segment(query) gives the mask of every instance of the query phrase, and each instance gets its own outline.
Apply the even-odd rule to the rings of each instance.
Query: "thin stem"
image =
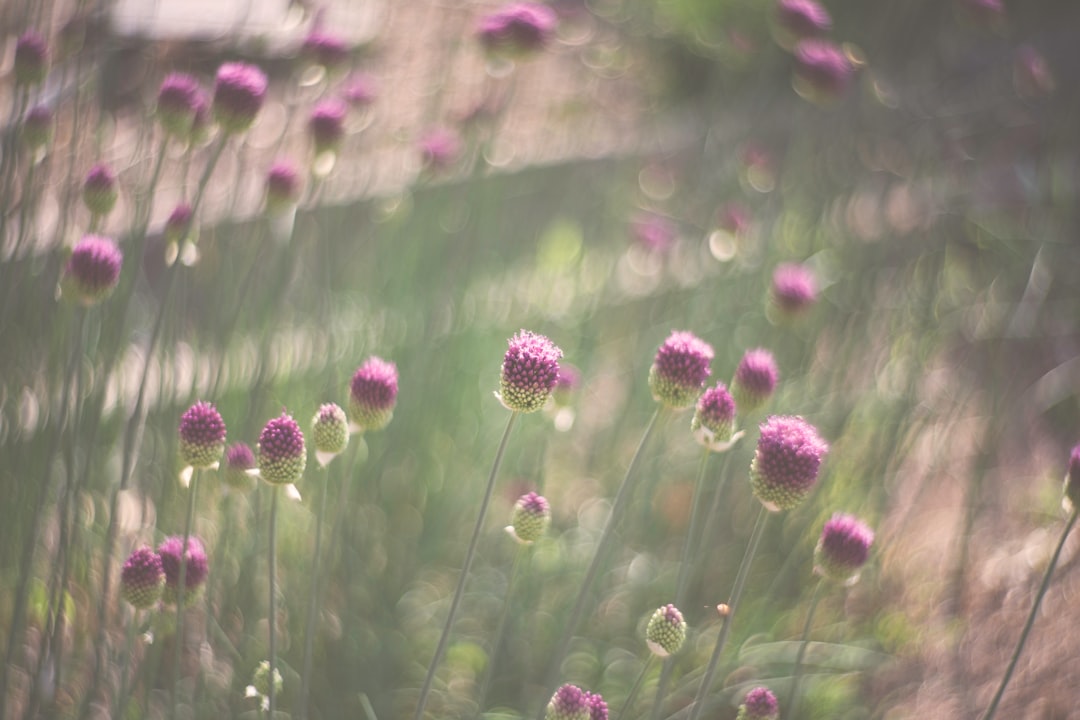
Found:
[[[172,699],[171,704],[172,708],[171,717],[176,720],[178,707],[178,689],[184,642],[184,631],[183,624],[185,604],[186,578],[188,547],[193,521],[196,493],[200,471],[196,468],[192,474],[184,529],[183,542],[181,546],[180,563],[176,595],[176,619],[174,661],[171,687]]]
[[[793,672],[793,678],[791,690],[788,701],[781,709],[782,717],[787,718],[798,718],[797,708],[799,702],[798,689],[803,668],[803,662],[809,642],[809,636],[814,615],[826,581],[822,577],[816,585],[811,600],[801,639],[801,643],[797,654]]]
[[[120,686],[116,702],[116,709],[113,715],[114,720],[122,720],[125,711],[131,686],[130,679],[130,668],[131,658],[133,654],[139,614],[138,609],[132,609],[132,615],[129,621],[126,635],[125,650],[120,665]]]
[[[514,410],[509,418],[501,439],[489,477],[477,520],[475,524],[461,574],[452,600],[447,619],[438,643],[435,654],[430,665],[422,687],[414,720],[422,720],[435,673],[446,649],[453,624],[465,587],[487,510],[510,433],[519,413]]]
[[[648,657],[636,679],[619,713],[616,717],[616,720],[623,720],[626,716],[636,697],[640,689],[656,655],[650,652]]]
[[[276,527],[279,487],[274,485],[271,490],[268,569],[269,583],[269,598],[268,621],[269,644],[268,701],[268,718],[273,719],[275,711],[275,704],[276,640],[275,626],[276,622]]]
[[[502,610],[495,632],[490,654],[478,695],[477,710],[482,713],[494,674],[497,659],[503,642],[516,580],[520,571],[520,567],[523,563],[522,557],[528,550],[519,548],[515,551]]]
[[[299,720],[304,720],[307,714],[313,658],[313,647],[316,622],[319,612],[320,599],[319,592],[319,564],[321,553],[321,540],[322,528],[326,511],[327,497],[330,493],[328,464],[325,469],[325,479],[323,484],[320,502],[316,517],[314,549],[312,559],[308,611],[306,623],[300,698],[296,715]]]
[[[613,502],[611,512],[581,586],[556,651],[552,659],[544,684],[547,698],[553,693],[559,667],[568,650],[573,636],[582,618],[591,588],[598,574],[599,568],[614,535],[614,531],[632,495],[635,473],[646,446],[664,410],[664,406],[658,405],[647,426],[640,441]],[[536,720],[543,720],[546,708],[545,704],[541,704]]]
[[[768,512],[763,505],[760,510],[746,550],[738,571],[733,589],[726,610],[723,614],[722,626],[715,648],[692,705],[689,720],[698,720],[704,708],[704,700],[712,683],[722,653],[730,633],[731,624],[745,585],[754,556],[768,520]]]
[[[1045,573],[1031,610],[1005,673],[992,701],[981,720],[990,720],[995,716],[997,708],[1014,671],[1038,612],[1042,600],[1049,586],[1052,575],[1066,540],[1080,513],[1080,506],[1073,509]]]

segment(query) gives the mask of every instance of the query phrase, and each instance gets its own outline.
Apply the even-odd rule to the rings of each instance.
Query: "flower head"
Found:
[[[200,107],[205,108],[207,101],[203,90],[195,78],[185,73],[171,73],[164,78],[158,92],[157,103],[157,117],[166,133],[185,142],[192,138],[198,112]]]
[[[28,30],[19,37],[16,43],[13,72],[16,86],[32,86],[40,84],[45,78],[48,70],[49,58],[49,50],[45,39],[39,34],[32,30]]]
[[[107,165],[99,163],[93,166],[83,181],[82,196],[85,205],[94,215],[101,216],[108,215],[114,207],[118,198],[117,179],[115,175]]]
[[[608,720],[608,706],[599,693],[590,693],[586,692],[586,701],[589,712],[589,720]]]
[[[777,266],[772,277],[772,298],[782,312],[787,315],[793,316],[806,310],[817,301],[817,286],[815,278],[811,270],[803,265],[791,263],[784,263]]]
[[[646,640],[649,648],[656,656],[665,657],[677,653],[681,648],[685,640],[687,632],[687,625],[682,614],[674,605],[668,604],[657,609],[650,618],[646,630]]]
[[[172,211],[166,221],[163,232],[166,241],[178,243],[189,238],[193,224],[193,209],[189,204],[181,202]]]
[[[270,678],[269,661],[263,660],[259,664],[253,674],[252,683],[255,690],[260,696],[268,697],[270,689]],[[277,667],[274,668],[274,689],[275,695],[281,694],[283,686],[283,679],[281,674]]]
[[[666,217],[653,213],[642,213],[635,217],[631,224],[631,233],[635,241],[645,250],[656,253],[665,253],[674,245],[677,233],[675,225]]]
[[[322,404],[312,421],[313,427],[313,434],[316,453],[321,465],[326,465],[334,457],[344,451],[348,443],[349,437],[348,419],[343,409],[333,403]]]
[[[541,409],[554,389],[558,377],[559,367],[558,362],[563,352],[545,336],[522,330],[508,341],[509,347],[504,356],[502,366],[499,398],[503,405],[512,411],[527,413]]]
[[[795,63],[796,89],[802,96],[814,102],[823,104],[833,101],[845,94],[851,84],[855,70],[853,64],[841,48],[828,41],[816,39],[807,39],[798,43],[794,50]]]
[[[379,430],[383,428],[391,421],[398,391],[398,375],[396,365],[372,355],[355,371],[350,384],[349,415],[354,429],[362,432]]]
[[[736,720],[776,720],[779,716],[779,704],[775,695],[765,687],[758,687],[749,691],[745,697],[742,705],[740,705]]]
[[[794,509],[808,496],[817,481],[821,463],[829,447],[814,427],[798,416],[770,416],[760,427],[760,434],[755,454],[751,464],[750,477],[753,494],[772,512]]]
[[[1080,443],[1071,450],[1069,463],[1064,483],[1063,493],[1065,498],[1064,503],[1067,510],[1071,512],[1073,508],[1080,507]]]
[[[350,49],[346,41],[340,37],[321,30],[312,30],[304,40],[301,49],[302,55],[314,64],[323,66],[327,71],[336,69],[348,61]]]
[[[354,72],[345,83],[340,96],[351,106],[355,108],[365,107],[374,102],[378,94],[377,82],[374,76],[365,72]]]
[[[340,146],[344,137],[344,124],[348,109],[344,102],[336,99],[331,99],[320,102],[313,110],[309,118],[308,127],[316,154],[336,151]]]
[[[823,6],[813,0],[779,0],[776,7],[776,20],[779,27],[791,36],[798,39],[820,36],[828,32],[832,24],[831,18]]]
[[[440,127],[429,131],[420,139],[419,148],[424,167],[430,170],[442,170],[448,168],[455,163],[461,152],[461,140],[457,133],[448,128]]]
[[[258,463],[260,476],[269,483],[276,485],[284,485],[296,483],[302,477],[306,464],[306,448],[302,431],[294,419],[283,410],[282,415],[267,422],[260,434],[258,446]]]
[[[759,408],[773,395],[779,378],[779,372],[772,353],[762,348],[747,350],[737,367],[733,380],[731,390],[740,411],[748,414]]]
[[[226,133],[242,133],[252,126],[265,98],[268,83],[266,76],[260,68],[249,64],[235,62],[222,64],[217,73],[212,106],[213,114]]]
[[[513,509],[511,517],[511,524],[507,529],[513,537],[523,544],[532,544],[542,536],[550,523],[551,515],[549,503],[545,498],[534,492],[529,492],[518,499]]]
[[[722,382],[718,382],[715,386],[707,389],[698,399],[695,413],[691,422],[691,430],[698,443],[714,452],[722,452],[730,447],[734,438],[734,425],[736,414],[736,404],[727,388]]]
[[[238,490],[249,490],[253,487],[254,478],[247,472],[256,468],[256,457],[250,446],[245,443],[235,443],[225,448],[225,458],[224,469],[221,476],[226,484]]]
[[[857,581],[859,572],[868,559],[870,547],[874,539],[874,532],[856,517],[846,514],[838,513],[825,523],[820,539],[815,550],[815,572],[829,580],[846,584],[852,584]]]
[[[576,686],[569,684],[563,684],[554,694],[548,704],[546,713],[545,720],[591,720],[590,710],[586,693]]]
[[[715,355],[712,347],[689,332],[674,330],[659,348],[650,371],[648,381],[653,396],[656,401],[675,409],[687,408],[694,403],[711,372],[710,364]]]
[[[579,388],[581,384],[581,373],[576,367],[568,363],[560,363],[555,385],[552,394],[555,401],[556,405],[563,406],[570,404],[572,396]]]
[[[24,117],[21,132],[21,139],[30,150],[35,151],[46,146],[51,138],[54,119],[53,111],[46,105],[40,104],[31,108]]]
[[[269,213],[274,214],[295,206],[299,199],[300,193],[300,180],[299,175],[295,167],[287,161],[279,160],[273,164],[267,172],[266,183],[266,206]]]
[[[220,459],[224,450],[226,434],[226,426],[219,412],[210,402],[198,401],[181,416],[179,427],[180,451],[182,460],[186,466],[199,469],[213,467]]]
[[[513,58],[526,58],[537,53],[545,48],[553,38],[558,19],[554,11],[545,5],[531,2],[513,2],[497,9],[481,18],[476,31],[478,40],[486,52],[494,56]]]
[[[165,576],[161,558],[150,547],[141,547],[133,552],[124,563],[121,573],[120,587],[122,597],[136,608],[141,609],[149,608],[160,599],[165,583]]]
[[[71,290],[78,301],[87,306],[98,303],[110,295],[118,283],[123,259],[122,252],[110,238],[94,235],[86,235],[76,244],[65,268],[63,284],[65,288]]]
[[[185,556],[184,584],[185,590],[185,604],[193,601],[195,593],[205,582],[208,575],[208,559],[201,540],[194,536],[189,537],[185,550],[183,538],[179,536],[172,536],[165,539],[157,548],[157,552],[160,557],[165,577],[164,599],[172,604],[176,602],[180,580],[181,554]]]

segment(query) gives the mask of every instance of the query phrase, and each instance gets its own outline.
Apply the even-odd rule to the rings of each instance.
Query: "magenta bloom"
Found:
[[[675,409],[687,408],[695,402],[711,372],[710,364],[715,355],[712,347],[689,332],[673,331],[658,350],[650,370],[648,382],[653,396],[656,401]]]
[[[141,547],[133,552],[126,560],[121,571],[120,588],[122,597],[136,608],[141,609],[149,608],[160,599],[165,583],[165,576],[161,558],[150,547]]]
[[[728,449],[733,442],[733,434],[736,415],[736,404],[727,388],[722,382],[718,382],[714,387],[706,389],[698,399],[695,413],[691,422],[691,429],[698,443],[714,452],[722,452]]]
[[[828,32],[832,24],[831,18],[823,6],[813,0],[779,0],[776,7],[776,20],[778,25],[791,36],[798,39],[820,36]]]
[[[191,140],[198,110],[206,105],[205,93],[195,78],[185,73],[171,73],[165,77],[159,89],[157,100],[157,113],[158,119],[166,133],[185,141]]]
[[[344,102],[336,99],[330,99],[319,103],[313,110],[309,118],[308,127],[316,154],[331,151],[337,151],[341,144],[344,137],[344,125],[348,109]]]
[[[558,377],[559,367],[558,362],[563,352],[545,336],[522,330],[508,341],[509,347],[504,356],[502,367],[499,398],[506,408],[516,412],[530,413],[541,409],[554,389]]]
[[[555,386],[553,390],[552,395],[557,405],[564,406],[570,404],[572,397],[580,387],[581,383],[581,374],[579,369],[568,363],[560,363],[559,370]]]
[[[815,102],[826,103],[834,100],[845,94],[851,84],[855,70],[847,55],[837,46],[827,41],[815,39],[807,39],[798,43],[794,50],[795,61],[796,89],[805,97]]]
[[[686,638],[687,630],[687,625],[681,612],[673,604],[668,604],[657,609],[650,618],[646,628],[646,639],[647,645],[652,653],[660,657],[665,657],[677,653],[681,648]]]
[[[744,413],[749,413],[759,408],[773,395],[779,378],[779,372],[772,353],[761,348],[746,351],[737,368],[732,383],[732,391],[738,407]]]
[[[589,720],[608,720],[608,706],[599,693],[586,693],[586,701],[589,712]]]
[[[187,466],[198,469],[213,467],[220,459],[224,450],[226,434],[226,426],[219,412],[210,402],[198,401],[182,415],[179,426],[180,452],[183,463]]]
[[[94,215],[101,216],[108,215],[113,209],[118,198],[117,181],[115,174],[105,165],[100,163],[93,166],[84,180],[82,191],[82,198],[86,206]]]
[[[667,252],[674,244],[677,233],[676,227],[668,218],[652,213],[641,213],[631,222],[631,233],[635,241],[642,247],[652,252],[661,253]]]
[[[287,161],[277,161],[272,165],[267,174],[266,181],[266,204],[268,212],[274,214],[294,206],[298,202],[300,194],[300,180],[298,172],[292,164]]]
[[[341,92],[342,98],[354,108],[361,108],[372,104],[378,95],[377,81],[373,75],[363,72],[354,72],[346,82]]]
[[[1080,443],[1072,449],[1063,489],[1066,509],[1071,512],[1073,508],[1080,507]]]
[[[118,283],[123,257],[122,252],[110,238],[94,235],[87,235],[75,246],[66,266],[64,274],[64,287],[71,290],[78,301],[87,306],[96,304],[110,295]]]
[[[16,42],[13,72],[16,86],[32,86],[40,84],[45,78],[48,70],[49,56],[48,46],[45,39],[33,30],[29,30],[22,34]]]
[[[250,490],[253,486],[254,478],[247,472],[257,467],[255,455],[250,446],[245,443],[236,443],[225,448],[225,458],[224,471],[220,474],[226,484],[238,490]]]
[[[306,464],[306,448],[303,434],[295,420],[283,410],[282,415],[267,422],[260,434],[258,446],[258,463],[260,476],[269,483],[276,485],[285,485],[298,482],[302,477]]]
[[[577,687],[570,684],[563,684],[553,695],[547,707],[545,720],[591,720],[587,694]]]
[[[31,108],[24,117],[21,132],[21,138],[28,148],[35,151],[47,145],[52,133],[54,118],[52,110],[46,105],[40,104]]]
[[[516,540],[524,544],[530,544],[542,537],[550,522],[551,514],[548,500],[534,492],[529,492],[519,498],[515,504],[511,517],[511,525],[507,528]]]
[[[760,425],[760,434],[755,454],[751,464],[750,477],[753,493],[767,509],[774,512],[793,509],[803,502],[816,484],[821,464],[829,446],[818,434],[816,429],[799,416],[772,416]]]
[[[775,695],[765,687],[757,687],[748,692],[742,705],[740,705],[736,720],[776,720],[779,716],[779,704]]]
[[[807,309],[817,301],[817,286],[813,273],[805,266],[792,263],[784,263],[777,266],[772,277],[772,297],[782,312],[788,315],[796,315]]]
[[[355,371],[350,384],[349,413],[352,429],[359,432],[381,430],[391,421],[398,391],[398,375],[396,365],[372,355]]]
[[[349,58],[349,46],[343,38],[318,30],[312,30],[303,42],[301,49],[302,55],[314,64],[321,65],[327,70],[333,70],[346,63]]]
[[[191,206],[186,203],[180,203],[172,211],[166,221],[163,233],[166,240],[170,242],[174,242],[178,243],[188,238],[191,232],[193,223],[193,211]]]
[[[208,559],[202,543],[199,538],[193,536],[188,538],[185,556],[184,586],[185,590],[185,605],[194,600],[194,592],[204,584],[208,575]],[[167,602],[176,603],[180,579],[181,555],[185,548],[183,538],[179,536],[171,536],[162,542],[157,549],[165,576],[165,598]]]
[[[514,2],[506,5],[482,17],[477,27],[477,37],[484,50],[492,55],[513,58],[525,58],[535,54],[544,49],[553,38],[558,19],[554,11],[545,5],[529,2]]]
[[[424,166],[431,170],[444,170],[455,163],[461,152],[461,141],[456,132],[447,128],[435,128],[423,136],[418,144]]]
[[[213,113],[223,130],[228,133],[240,133],[250,128],[263,104],[268,86],[267,77],[260,68],[248,64],[235,62],[222,64],[217,73],[212,104]]]
[[[838,513],[825,523],[819,542],[815,550],[815,572],[828,579],[839,583],[852,584],[857,581],[859,572],[869,557],[869,551],[874,539],[874,532],[856,517],[846,514]]]
[[[334,457],[344,451],[347,446],[349,438],[349,430],[348,421],[344,410],[334,403],[327,403],[320,406],[312,422],[313,428],[312,432],[317,456],[321,465],[326,465]]]

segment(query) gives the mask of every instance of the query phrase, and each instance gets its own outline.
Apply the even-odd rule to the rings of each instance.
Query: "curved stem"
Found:
[[[490,474],[478,517],[472,535],[463,566],[442,633],[422,687],[414,720],[422,720],[424,711],[437,668],[446,649],[452,627],[465,587],[486,513],[493,491],[498,472],[511,430],[519,414],[517,411],[511,413],[498,448]]]
[[[633,703],[640,689],[656,655],[650,652],[649,657],[644,664],[627,697],[619,713],[616,717],[616,720],[623,720]]]
[[[1049,586],[1052,575],[1066,540],[1080,513],[1080,507],[1074,508],[1066,525],[1045,573],[1031,610],[1005,673],[992,701],[981,720],[991,720],[995,715],[1001,699],[1014,671],[1038,612],[1042,600]]]
[[[731,595],[727,605],[726,611],[723,615],[722,626],[715,648],[692,705],[689,720],[698,720],[704,708],[704,701],[715,674],[723,650],[730,633],[731,624],[745,585],[754,556],[768,520],[768,512],[763,505],[760,510],[745,553],[739,568]]]
[[[319,612],[319,565],[321,553],[321,537],[328,496],[330,492],[329,479],[329,466],[327,466],[319,506],[316,517],[314,549],[312,558],[308,610],[306,624],[300,697],[296,715],[299,720],[304,720],[307,714],[313,656],[313,647],[316,622]]]
[[[186,598],[186,578],[188,547],[193,521],[196,494],[200,470],[194,469],[191,479],[181,552],[176,595],[176,618],[174,659],[171,688],[172,696],[171,704],[172,708],[171,716],[174,720],[177,716],[178,702],[178,689],[183,652],[184,638],[183,622]]]
[[[268,718],[273,719],[275,712],[275,702],[276,642],[276,522],[278,502],[279,487],[275,485],[271,490],[268,569],[269,583],[269,598],[268,621],[269,645],[268,698]]]
[[[784,718],[798,718],[797,707],[799,701],[798,694],[798,688],[801,677],[805,655],[809,642],[809,636],[814,615],[822,594],[825,580],[821,578],[816,585],[811,600],[802,635],[801,642],[794,664],[792,685],[788,701],[785,706],[781,706],[781,713]]]

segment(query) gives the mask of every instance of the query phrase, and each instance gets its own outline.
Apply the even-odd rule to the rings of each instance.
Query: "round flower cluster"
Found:
[[[258,454],[259,476],[273,485],[285,485],[295,483],[302,477],[306,464],[306,449],[303,435],[298,425],[292,417],[283,410],[282,415],[267,422],[260,434],[258,446]]]
[[[663,657],[677,653],[681,648],[686,638],[687,626],[682,614],[674,605],[668,604],[657,609],[650,618],[646,630],[646,640],[649,648],[656,656]]]
[[[345,129],[344,125],[348,110],[347,106],[341,100],[331,99],[320,102],[312,111],[308,123],[308,127],[316,155],[328,152],[336,152],[340,147],[345,135]]]
[[[512,411],[527,413],[541,409],[554,389],[559,375],[559,361],[563,352],[545,336],[522,330],[508,341],[509,346],[502,363],[499,399],[504,406]]]
[[[157,100],[157,117],[166,133],[184,142],[192,141],[200,110],[204,113],[207,102],[204,92],[195,78],[185,73],[171,73],[165,77],[159,89]]]
[[[146,609],[153,605],[160,599],[166,580],[161,557],[149,547],[141,547],[132,552],[123,565],[120,581],[122,597],[137,609]]]
[[[865,524],[855,517],[847,514],[838,513],[825,523],[821,536],[815,550],[815,572],[831,581],[847,584],[852,584],[857,581],[860,570],[869,558],[869,551],[874,539],[874,532]]]
[[[194,600],[196,593],[205,582],[208,575],[208,559],[203,545],[200,539],[193,536],[188,538],[185,553],[183,537],[172,536],[165,539],[157,548],[165,576],[164,600],[176,604],[180,582],[181,555],[185,555],[184,582],[185,606]]]
[[[828,450],[828,444],[820,438],[816,429],[802,418],[795,416],[771,416],[761,424],[758,444],[751,464],[750,477],[753,493],[768,510],[775,512],[795,508],[807,497],[817,481],[821,463]]]
[[[46,105],[40,104],[31,108],[24,116],[20,134],[23,143],[32,151],[36,151],[45,147],[51,138],[54,118],[52,110]]]
[[[293,207],[298,202],[300,194],[300,181],[298,172],[292,164],[286,161],[276,161],[267,172],[265,187],[266,191],[266,208],[269,213],[274,214]]]
[[[816,39],[807,39],[798,43],[794,49],[796,85],[797,91],[809,100],[824,104],[837,99],[846,93],[852,81],[855,69],[851,61],[841,48],[828,41]]]
[[[349,438],[348,420],[344,411],[337,405],[333,403],[322,404],[312,421],[313,427],[313,436],[317,456],[321,465],[325,465],[337,455],[344,451],[347,446]]]
[[[224,132],[232,134],[244,132],[252,126],[265,98],[268,84],[267,77],[259,67],[247,64],[234,62],[222,64],[217,73],[212,104],[213,114]]]
[[[394,363],[372,356],[365,361],[355,372],[350,383],[349,413],[352,430],[360,432],[380,430],[391,421],[398,391],[398,373]]]
[[[732,393],[739,409],[744,413],[749,413],[759,408],[772,396],[778,382],[779,373],[774,357],[768,350],[757,348],[746,352],[737,367],[732,384]]]
[[[225,449],[225,463],[222,478],[226,484],[238,490],[250,490],[255,482],[249,471],[256,467],[256,457],[250,446],[245,443],[236,443]]]
[[[708,389],[699,397],[691,424],[691,429],[697,442],[713,452],[723,452],[730,447],[734,439],[734,425],[736,414],[736,404],[727,388],[721,381],[713,387]]]
[[[198,469],[213,467],[219,460],[224,450],[226,434],[226,426],[220,414],[211,403],[200,401],[192,406],[182,415],[179,426],[180,448],[181,458],[185,465]]]
[[[674,331],[659,348],[650,371],[648,381],[654,400],[674,409],[687,408],[695,402],[711,372],[710,364],[715,355],[712,347],[689,332]]]
[[[506,5],[481,18],[476,31],[478,40],[486,52],[493,56],[515,59],[523,59],[538,53],[548,45],[553,37],[557,23],[557,17],[554,11],[545,5],[531,2],[515,2]]]
[[[518,541],[524,544],[530,544],[541,538],[550,523],[551,515],[548,500],[534,492],[529,492],[518,499],[512,512],[509,530]]]
[[[778,266],[773,273],[772,282],[772,296],[775,303],[785,315],[794,316],[806,310],[817,301],[817,286],[813,273],[804,266],[792,263],[785,263]]]
[[[340,37],[318,30],[312,30],[304,40],[301,47],[301,54],[311,62],[324,68],[328,71],[336,69],[345,63],[349,57],[349,47],[345,40]]]
[[[44,38],[36,32],[29,30],[22,34],[16,42],[13,70],[16,86],[32,86],[40,84],[45,79],[48,69],[49,55],[48,46]]]
[[[831,27],[831,18],[823,6],[813,0],[779,0],[776,7],[776,21],[779,27],[789,35],[799,39],[824,35]]]
[[[775,695],[765,687],[757,687],[748,692],[739,708],[736,720],[777,720],[779,716],[779,704]]]
[[[77,300],[85,305],[93,305],[107,298],[113,291],[118,283],[123,258],[123,254],[111,239],[95,235],[87,235],[80,240],[73,250],[64,271],[64,287],[72,292]]]
[[[101,164],[96,164],[91,169],[83,181],[82,196],[83,202],[94,216],[106,216],[112,211],[118,199],[117,178],[108,166]]]

